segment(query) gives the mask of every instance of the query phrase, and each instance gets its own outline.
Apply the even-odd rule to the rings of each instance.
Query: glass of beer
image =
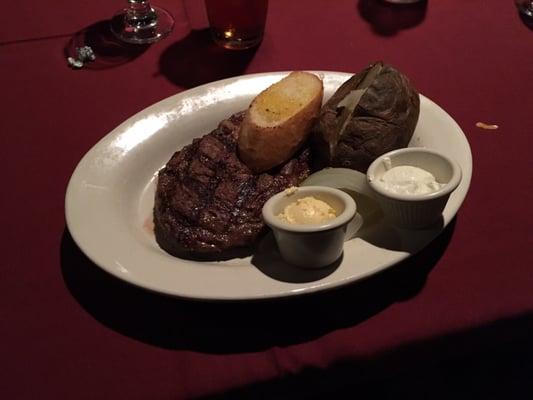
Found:
[[[235,50],[239,50],[251,48],[257,46],[262,41],[266,19],[268,6],[268,0],[205,0],[206,8],[213,40],[219,45],[225,48]]]

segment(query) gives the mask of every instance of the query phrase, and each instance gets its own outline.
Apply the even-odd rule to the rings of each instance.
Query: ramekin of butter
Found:
[[[412,147],[391,151],[377,158],[369,167],[367,173],[368,184],[375,193],[375,197],[380,204],[385,216],[395,225],[402,228],[421,229],[437,222],[441,216],[450,195],[458,186],[462,177],[461,168],[456,162],[439,152],[425,148]]]
[[[324,267],[333,263],[342,255],[347,225],[354,217],[356,213],[356,203],[349,195],[338,189],[318,186],[306,186],[308,187],[290,188],[271,197],[263,206],[262,213],[264,221],[272,230],[280,252],[285,261],[291,264],[306,268],[317,268]]]

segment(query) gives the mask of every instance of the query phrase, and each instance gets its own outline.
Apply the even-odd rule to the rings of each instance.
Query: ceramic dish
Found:
[[[292,188],[272,196],[263,206],[262,213],[265,224],[270,227],[275,238],[278,249],[284,260],[291,264],[306,268],[320,268],[332,264],[341,256],[349,224],[356,216],[356,204],[352,197],[343,191],[338,189],[321,186],[305,186],[307,187]],[[310,197],[318,201],[322,201],[335,211],[333,219],[312,224],[300,223],[288,223],[280,219],[279,215],[284,212],[285,208],[306,197]]]
[[[413,229],[421,229],[439,221],[450,195],[459,185],[461,178],[461,167],[449,157],[432,149],[417,147],[408,147],[389,152],[377,158],[369,167],[367,173],[367,180],[383,210],[384,214],[393,225]],[[405,194],[392,192],[381,186],[380,179],[388,169],[407,165],[420,168],[432,174],[443,186],[439,189],[429,193],[419,194]]]
[[[79,162],[68,185],[65,204],[67,225],[76,243],[95,264],[115,276],[135,285],[161,293],[189,298],[212,300],[238,300],[283,297],[329,289],[365,278],[401,261],[420,250],[436,237],[457,213],[468,191],[472,170],[472,157],[467,139],[455,121],[440,107],[422,95],[420,117],[410,145],[432,148],[454,157],[463,170],[463,178],[458,188],[452,194],[443,213],[443,224],[431,230],[399,232],[381,219],[367,229],[363,227],[361,234],[346,242],[342,259],[331,269],[322,270],[321,275],[302,275],[305,271],[283,264],[269,235],[260,242],[253,256],[239,256],[226,260],[213,262],[180,259],[169,255],[158,247],[150,227],[157,172],[169,159],[174,152],[215,128],[220,121],[236,111],[247,108],[251,100],[262,90],[285,76],[287,71],[242,76],[211,83],[177,94],[151,106],[128,119],[99,141]],[[325,100],[352,74],[336,72],[315,72],[324,80]]]

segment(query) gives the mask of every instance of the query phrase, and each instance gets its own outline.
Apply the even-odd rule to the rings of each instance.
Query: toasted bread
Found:
[[[308,137],[310,128],[314,120],[318,115],[322,103],[323,93],[322,81],[313,74],[305,72],[293,72],[289,75],[260,93],[252,102],[245,116],[239,132],[238,143],[239,156],[244,163],[255,172],[262,172],[277,166],[290,159]]]

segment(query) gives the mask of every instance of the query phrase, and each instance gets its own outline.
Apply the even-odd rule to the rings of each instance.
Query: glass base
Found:
[[[516,0],[515,2],[520,13],[530,18],[533,18],[533,0]]]
[[[263,38],[262,33],[254,37],[238,38],[240,37],[228,37],[223,31],[211,28],[211,35],[213,40],[217,45],[226,49],[233,50],[243,50],[253,48],[258,46],[261,42]]]
[[[386,0],[384,1],[390,3],[403,4],[409,4],[418,2],[421,0]]]
[[[111,30],[117,38],[125,42],[135,44],[145,44],[157,42],[167,36],[172,31],[174,24],[174,20],[171,14],[162,8],[153,6],[152,9],[155,11],[157,18],[154,23],[147,25],[133,25],[128,23],[127,16],[128,9],[121,10],[111,19]]]
[[[259,45],[262,39],[257,40],[249,41],[227,40],[214,38],[214,42],[219,46],[229,50],[244,50],[253,48]]]

